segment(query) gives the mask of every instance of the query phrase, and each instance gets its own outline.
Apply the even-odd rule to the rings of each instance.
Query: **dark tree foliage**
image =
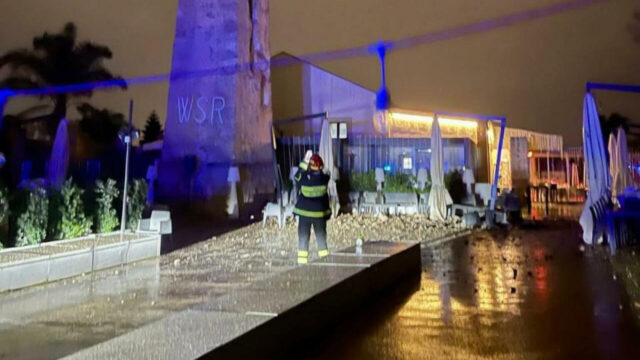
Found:
[[[157,114],[154,110],[148,118],[146,122],[145,126],[143,130],[143,138],[142,143],[147,143],[155,141],[161,139],[163,135],[163,130]]]
[[[103,59],[112,59],[112,52],[108,47],[90,42],[77,42],[77,29],[73,23],[67,23],[60,33],[51,34],[47,32],[33,39],[33,49],[19,49],[10,51],[0,57],[0,70],[7,66],[10,70],[9,75],[0,82],[0,88],[19,89],[29,89],[45,87],[100,82],[113,80],[122,88],[126,88],[125,81],[113,75],[103,64]],[[67,113],[67,106],[71,97],[91,96],[92,91],[89,87],[72,93],[62,93],[46,95],[52,100],[52,109],[49,105],[50,114],[40,119],[47,120],[47,126],[50,135],[54,135],[59,122]]]
[[[87,103],[84,103],[76,108],[81,115],[80,126],[81,130],[87,134],[97,145],[107,145],[112,144],[117,137],[120,130],[126,126],[126,123],[123,114],[111,111],[107,109],[98,109]]]
[[[628,147],[632,150],[640,148],[640,127],[637,122],[617,113],[613,113],[608,118],[602,114],[599,117],[603,138],[604,143],[606,148],[609,140],[610,134],[618,130],[616,129],[621,128],[626,132]]]
[[[638,43],[640,43],[640,9],[636,9],[638,10],[635,10],[633,15],[632,22],[629,27],[629,29],[634,40]]]
[[[127,228],[134,231],[136,230],[141,219],[146,206],[148,185],[144,179],[135,179],[132,184],[128,186],[127,203]]]

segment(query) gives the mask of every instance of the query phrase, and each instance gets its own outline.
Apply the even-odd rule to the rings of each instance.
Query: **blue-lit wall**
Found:
[[[227,178],[230,166],[240,167],[240,192],[250,195],[240,201],[254,202],[254,194],[273,193],[273,173],[270,123],[271,119],[270,73],[263,61],[269,58],[268,29],[268,2],[259,0],[225,0],[221,1],[201,0],[179,0],[172,63],[172,75],[167,103],[167,113],[164,142],[158,180],[161,198],[169,202],[200,202],[213,209],[222,208],[230,188]],[[179,78],[173,75],[187,71],[202,71],[202,76]]]

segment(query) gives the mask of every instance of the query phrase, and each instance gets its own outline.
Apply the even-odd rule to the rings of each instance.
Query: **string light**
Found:
[[[390,116],[394,119],[413,122],[432,123],[433,121],[433,116],[425,115],[410,114],[406,113],[392,112]],[[468,120],[456,119],[452,118],[440,117],[439,116],[438,121],[440,125],[450,126],[454,126],[470,128],[477,128],[477,122]]]

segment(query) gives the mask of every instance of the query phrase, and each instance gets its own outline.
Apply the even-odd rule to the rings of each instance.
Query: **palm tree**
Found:
[[[77,107],[77,111],[81,114],[81,119],[79,123],[80,129],[86,133],[95,145],[104,146],[112,144],[118,136],[119,131],[125,127],[127,123],[123,114],[106,109],[98,109],[87,103],[83,103]]]
[[[630,31],[633,38],[636,42],[640,43],[640,9],[638,9],[634,11],[633,17],[633,21],[629,26],[629,31]]]
[[[56,34],[45,33],[33,39],[33,50],[21,49],[10,51],[0,58],[0,70],[7,65],[11,70],[10,75],[0,82],[0,89],[7,88],[15,90],[88,83],[115,80],[119,87],[126,88],[126,82],[119,77],[115,76],[103,66],[103,60],[112,58],[112,52],[108,47],[88,42],[77,43],[77,33],[76,26],[72,23],[67,23],[61,32]],[[53,107],[50,114],[36,120],[46,120],[50,136],[54,134],[60,120],[66,116],[69,97],[91,96],[92,90],[86,90],[81,92],[63,93],[48,95],[52,102]]]

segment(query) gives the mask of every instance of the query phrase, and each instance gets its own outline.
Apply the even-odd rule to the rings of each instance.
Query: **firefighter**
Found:
[[[308,153],[305,157],[305,160],[300,163],[298,172],[295,177],[296,183],[300,192],[299,197],[294,212],[299,218],[298,231],[299,242],[298,251],[298,264],[306,264],[308,260],[309,241],[311,232],[311,227],[313,227],[316,237],[319,257],[323,257],[328,255],[326,228],[326,223],[331,214],[327,189],[330,176],[323,173],[323,161],[320,155]]]

